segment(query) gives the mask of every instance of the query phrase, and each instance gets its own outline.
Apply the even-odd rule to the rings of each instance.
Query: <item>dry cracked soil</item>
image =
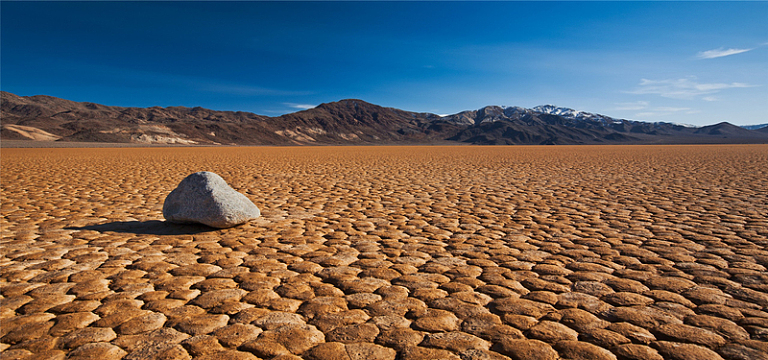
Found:
[[[0,359],[323,359],[356,360],[395,359],[768,359],[768,145],[722,146],[387,147],[2,149],[0,286]],[[224,230],[164,223],[161,211],[164,198],[187,174],[203,170],[215,172],[262,209],[262,219]]]

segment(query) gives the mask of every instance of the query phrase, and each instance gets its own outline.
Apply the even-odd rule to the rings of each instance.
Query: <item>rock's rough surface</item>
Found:
[[[235,226],[256,218],[260,216],[260,210],[244,195],[234,190],[217,174],[204,171],[188,175],[166,198],[163,207],[163,216],[167,221],[177,223],[198,223],[217,228],[226,228]]]

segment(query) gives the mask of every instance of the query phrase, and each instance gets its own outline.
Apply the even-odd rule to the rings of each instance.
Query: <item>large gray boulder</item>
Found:
[[[163,216],[167,221],[175,223],[198,223],[217,228],[226,228],[235,226],[256,218],[260,216],[260,209],[244,195],[236,191],[227,184],[224,179],[215,173],[203,171],[191,174],[181,181],[177,188],[170,193],[165,200],[163,207]]]

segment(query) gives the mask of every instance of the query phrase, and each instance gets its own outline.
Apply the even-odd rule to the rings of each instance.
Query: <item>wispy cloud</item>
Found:
[[[745,88],[754,87],[755,85],[737,82],[727,83],[703,83],[697,82],[695,76],[690,78],[657,80],[642,79],[638,86],[635,90],[627,91],[627,93],[634,94],[652,94],[661,96],[666,98],[681,99],[693,99],[699,96],[714,94],[724,90],[736,88]]]
[[[638,101],[634,102],[616,103],[616,108],[615,106],[612,110],[620,111],[624,111],[641,110],[647,108],[649,104],[649,102],[645,101]]]
[[[294,109],[306,110],[309,109],[316,107],[316,105],[305,104],[291,103],[284,103],[282,104],[290,107]]]
[[[703,97],[702,100],[710,102],[718,101],[720,99],[714,96],[705,96],[707,97]]]
[[[753,48],[747,49],[739,49],[733,48],[725,49],[721,47],[721,48],[699,52],[696,56],[700,59],[710,59],[723,57],[742,53],[754,50]]]

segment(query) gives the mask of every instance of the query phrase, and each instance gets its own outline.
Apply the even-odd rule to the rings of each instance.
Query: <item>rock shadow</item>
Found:
[[[110,232],[156,235],[191,235],[219,230],[218,229],[199,224],[182,224],[172,223],[165,221],[152,220],[148,221],[119,221],[95,225],[91,225],[79,227],[67,227],[66,230],[92,230],[102,232]]]

